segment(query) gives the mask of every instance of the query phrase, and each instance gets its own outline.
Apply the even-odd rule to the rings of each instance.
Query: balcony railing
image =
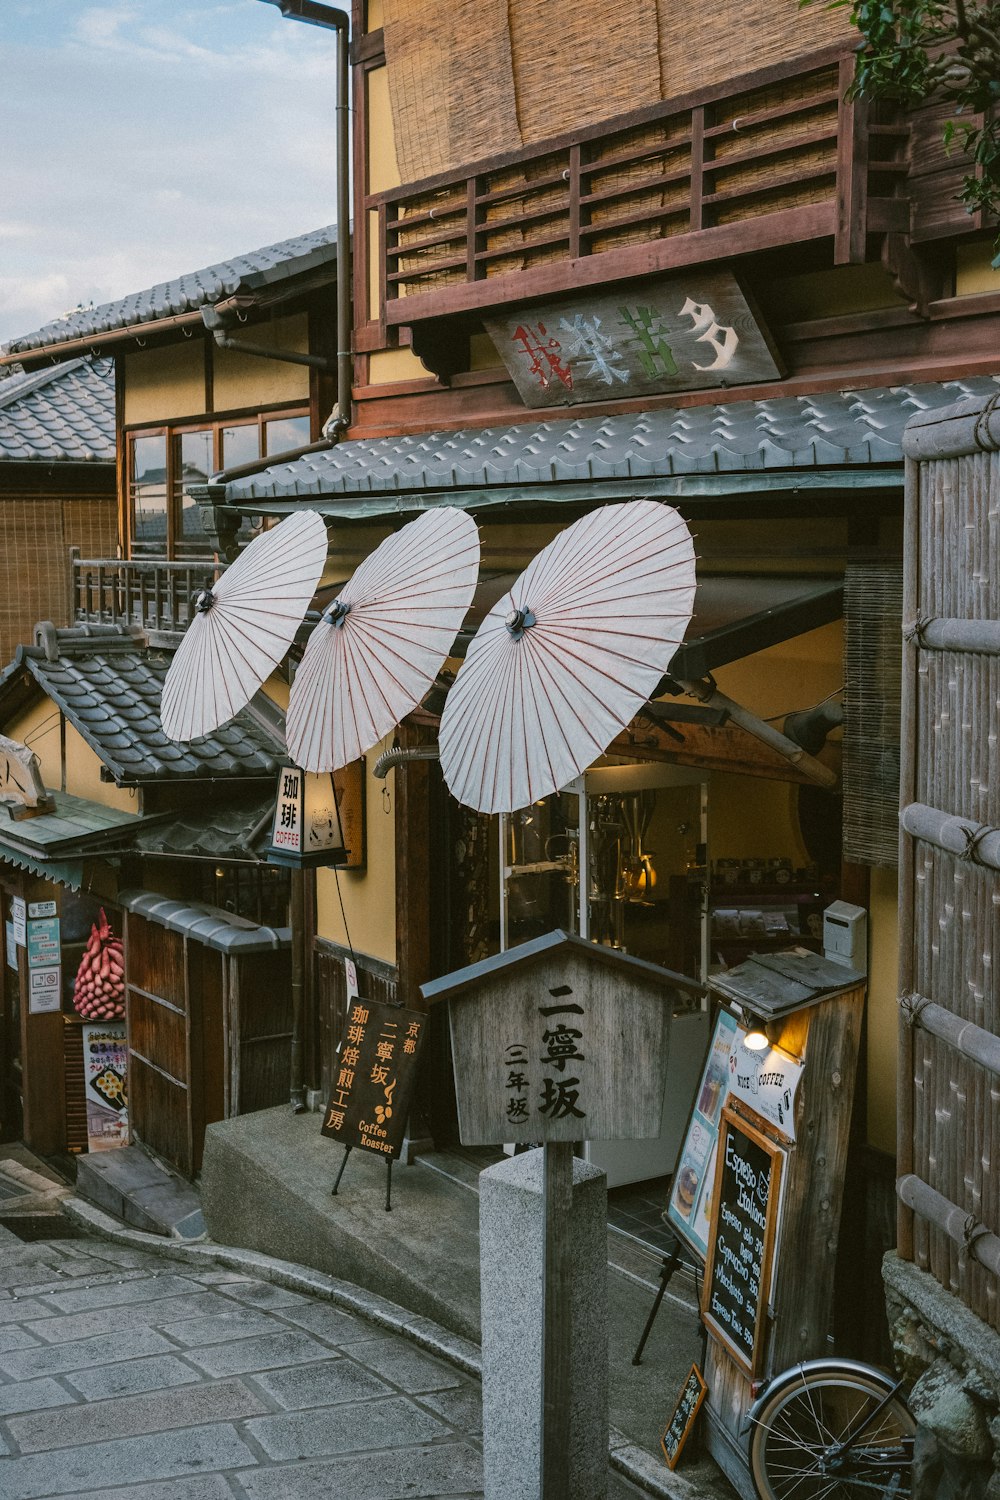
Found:
[[[853,53],[841,48],[748,75],[721,90],[705,90],[462,170],[371,196],[366,205],[378,218],[379,313],[382,324],[403,325],[732,256],[830,237],[837,263],[864,261],[868,234],[908,228],[908,202],[897,194],[907,174],[907,126],[871,120],[866,104],[843,99],[855,67]]]
[[[72,559],[72,588],[71,613],[74,623],[123,625],[141,628],[151,636],[179,636],[190,622],[193,611],[193,595],[216,578],[221,570],[212,559],[177,562],[154,560],[82,559],[75,554]]]

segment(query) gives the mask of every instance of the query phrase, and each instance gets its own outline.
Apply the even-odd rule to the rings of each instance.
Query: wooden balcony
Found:
[[[194,594],[217,578],[222,568],[211,559],[171,562],[163,560],[82,559],[75,554],[72,559],[72,584],[71,617],[74,624],[100,624],[123,625],[144,630],[153,645],[162,637],[164,644],[175,644],[192,619]]]
[[[874,120],[862,102],[843,102],[853,71],[853,53],[842,47],[741,77],[723,90],[701,91],[462,170],[372,196],[365,203],[378,224],[379,322],[384,327],[485,310],[572,290],[822,239],[831,239],[836,264],[865,261],[868,235],[908,229],[906,126]]]

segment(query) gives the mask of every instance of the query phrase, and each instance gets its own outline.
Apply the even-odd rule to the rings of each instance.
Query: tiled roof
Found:
[[[0,687],[25,669],[86,740],[119,784],[203,779],[274,779],[285,752],[278,726],[252,705],[212,734],[182,745],[167,738],[160,724],[160,697],[170,657],[165,653],[141,651],[127,641],[122,649],[109,642],[62,649],[53,661],[39,648],[19,648],[16,659],[0,678]]]
[[[335,226],[325,226],[194,272],[97,307],[80,309],[49,323],[33,333],[13,339],[5,347],[8,351],[25,353],[32,350],[193,311],[234,294],[240,288],[255,289],[326,264],[334,259],[336,244]]]
[[[476,489],[487,504],[491,488],[571,481],[644,479],[766,470],[902,464],[902,429],[913,414],[1000,389],[997,379],[985,377],[931,384],[828,393],[596,417],[534,420],[500,428],[460,430],[347,442],[228,484],[225,499],[237,505],[252,501]]]
[[[274,805],[274,787],[263,794],[244,792],[236,797],[212,798],[210,805],[202,804],[179,812],[168,820],[146,825],[137,832],[133,844],[136,853],[249,860],[263,857],[263,851],[270,838],[272,813]]]
[[[113,363],[84,358],[29,374],[16,374],[0,380],[0,461],[87,462],[113,463],[115,458],[115,393]]]

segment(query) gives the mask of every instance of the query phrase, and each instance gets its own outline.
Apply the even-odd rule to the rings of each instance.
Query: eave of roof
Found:
[[[79,359],[27,374],[16,374],[0,380],[0,463],[57,464],[77,463],[112,465],[115,460],[115,389],[113,368],[100,366],[90,359]]]
[[[215,304],[241,293],[261,295],[278,283],[330,265],[332,271],[336,256],[336,226],[326,226],[255,250],[93,308],[77,310],[30,333],[9,341],[0,357],[0,365],[20,360],[30,362],[46,357],[62,359],[79,350],[100,347],[134,335],[136,330],[147,334],[154,323],[162,327],[200,325],[202,307]]]
[[[902,482],[902,434],[907,421],[916,413],[1000,390],[1000,378],[979,377],[931,384],[888,387],[590,417],[546,417],[499,428],[469,429],[350,441],[227,483],[224,500],[239,509],[279,514],[307,502],[322,513],[346,520],[422,510],[437,504],[459,504],[469,509],[524,503],[593,503],[593,482],[601,482],[604,500],[636,493],[651,495],[730,494],[749,489],[864,487],[896,489]]]

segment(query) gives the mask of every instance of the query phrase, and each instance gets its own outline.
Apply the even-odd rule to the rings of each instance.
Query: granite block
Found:
[[[294,1304],[305,1305],[308,1301],[301,1294],[279,1286],[256,1280],[248,1280],[219,1286],[219,1292],[241,1303],[266,1310],[288,1307]]]
[[[226,1480],[221,1475],[213,1474],[194,1477],[177,1477],[162,1483],[92,1491],[86,1500],[233,1500],[233,1492]]]
[[[87,1400],[96,1401],[195,1383],[204,1377],[174,1354],[119,1362],[71,1372],[67,1377],[70,1384]]]
[[[444,1500],[448,1496],[480,1495],[482,1483],[482,1458],[471,1445],[458,1442],[427,1447],[412,1447],[342,1459],[334,1463],[311,1463],[275,1468],[259,1468],[240,1474],[240,1482],[249,1500],[356,1500]]]
[[[249,1338],[229,1344],[210,1346],[204,1349],[187,1351],[186,1357],[209,1375],[218,1376],[243,1373],[312,1361],[329,1359],[330,1349],[301,1332],[286,1331]]]
[[[184,1347],[205,1346],[279,1331],[270,1315],[250,1309],[237,1309],[203,1317],[186,1317],[179,1321],[162,1324],[163,1332]]]
[[[88,1311],[54,1316],[27,1324],[30,1331],[45,1342],[58,1343],[94,1336],[107,1329],[112,1317],[116,1328],[121,1330],[155,1326],[164,1327],[185,1320],[229,1311],[229,1305],[208,1291],[203,1291],[113,1308],[99,1308]]]
[[[256,1457],[230,1425],[217,1424],[181,1431],[134,1437],[22,1457],[13,1465],[0,1465],[0,1500],[34,1500],[43,1496],[71,1494],[89,1497],[101,1487],[118,1484],[135,1484],[204,1472],[256,1465]]]
[[[337,1346],[370,1338],[372,1334],[372,1325],[326,1304],[316,1302],[300,1306],[292,1305],[277,1307],[275,1311],[282,1320],[293,1323],[318,1338]]]
[[[419,1397],[420,1404],[430,1409],[445,1422],[456,1429],[461,1435],[475,1437],[482,1435],[482,1397],[479,1385],[468,1383],[459,1388],[424,1394]]]
[[[139,1329],[120,1333],[110,1331],[100,1336],[63,1344],[44,1345],[0,1356],[0,1370],[18,1380],[107,1364],[113,1361],[134,1360],[149,1355],[170,1352],[173,1346],[158,1333],[150,1329]],[[113,1326],[113,1317],[108,1317],[109,1329]]]
[[[52,1304],[64,1313],[83,1311],[101,1307],[118,1308],[131,1303],[149,1301],[181,1294],[193,1294],[202,1290],[197,1283],[187,1277],[169,1274],[151,1277],[142,1275],[122,1280],[109,1279],[98,1285],[85,1288],[59,1290],[51,1298]]]
[[[246,1430],[273,1460],[295,1460],[360,1450],[379,1451],[389,1447],[409,1445],[447,1436],[447,1430],[433,1417],[402,1397],[392,1397],[384,1400],[371,1400],[334,1407],[287,1413],[253,1419],[246,1424]]]
[[[326,1362],[259,1373],[253,1378],[276,1404],[288,1410],[334,1405],[374,1397],[394,1395],[391,1388],[374,1375],[345,1359],[338,1358]]]
[[[464,1379],[454,1368],[415,1348],[403,1339],[391,1336],[351,1344],[347,1352],[350,1356],[409,1394],[460,1386]]]
[[[16,1413],[33,1411],[73,1404],[76,1397],[51,1377],[38,1380],[14,1383],[0,1387],[0,1419]]]
[[[9,1325],[0,1329],[0,1353],[29,1348],[38,1344],[39,1340],[23,1328]]]
[[[515,1156],[484,1171],[480,1178],[484,1472],[486,1500],[538,1500],[541,1440],[542,1297],[544,1236],[543,1151],[539,1149]],[[607,1500],[608,1433],[609,1429],[608,1364],[606,1180],[602,1171],[575,1157],[569,1231],[571,1250],[570,1280],[568,1493],[576,1500]]]
[[[19,1323],[30,1324],[32,1319],[39,1319],[44,1316],[47,1310],[44,1304],[33,1298],[26,1297],[22,1298],[8,1297],[0,1300],[0,1327],[12,1323]]]
[[[215,1422],[233,1422],[267,1412],[270,1408],[241,1380],[229,1380],[85,1405],[10,1419],[8,1429],[23,1454],[202,1425]]]

